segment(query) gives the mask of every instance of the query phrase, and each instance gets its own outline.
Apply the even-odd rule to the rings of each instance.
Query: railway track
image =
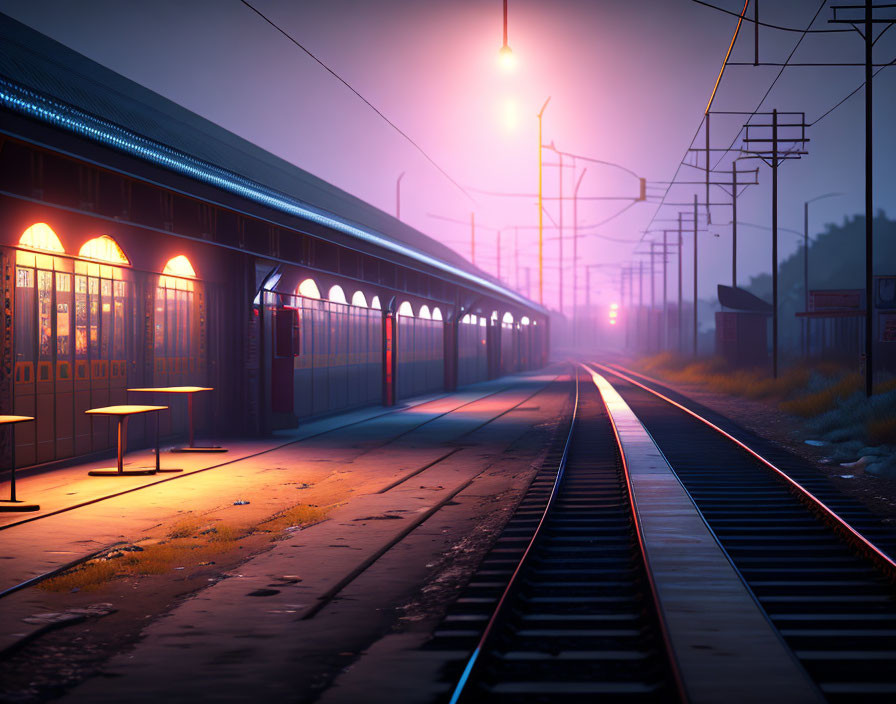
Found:
[[[671,660],[667,659],[664,635],[633,514],[627,479],[617,451],[612,426],[597,389],[589,382],[577,383],[576,404],[568,434],[559,437],[524,499],[460,599],[452,607],[429,647],[473,653],[453,669],[456,685],[450,701],[524,702],[571,701],[676,701],[679,692]]]
[[[779,450],[774,463],[741,445],[733,435],[674,405],[673,399],[639,379],[603,365],[596,365],[610,380],[652,436],[762,608],[830,702],[893,702],[896,698],[896,564],[877,544],[892,545],[893,535],[857,501],[843,495],[822,476],[812,473],[798,460]]]

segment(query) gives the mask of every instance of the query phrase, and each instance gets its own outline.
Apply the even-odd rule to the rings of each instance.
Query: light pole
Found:
[[[537,115],[538,121],[538,232],[538,284],[539,304],[543,306],[544,301],[543,296],[543,201],[542,178],[543,167],[542,162],[542,122],[543,114],[551,98],[549,95]]]
[[[398,177],[396,183],[396,219],[401,220],[400,211],[401,191],[400,189],[401,181],[406,172],[402,172]]]
[[[808,312],[809,299],[808,292],[808,275],[809,267],[808,263],[809,231],[809,204],[818,200],[843,195],[837,191],[817,196],[804,202],[804,245],[803,262],[804,284],[804,311]],[[803,334],[803,350],[804,356],[808,357],[808,330],[806,329],[808,325],[808,319],[806,319],[802,332]]]

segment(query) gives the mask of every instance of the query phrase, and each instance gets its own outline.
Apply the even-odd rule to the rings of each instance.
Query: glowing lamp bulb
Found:
[[[515,67],[516,60],[509,45],[505,44],[499,51],[499,63],[502,69],[506,71],[512,71]]]
[[[617,321],[615,320],[617,319],[612,319],[609,321],[610,325],[615,325]]]
[[[616,310],[611,310],[609,313],[609,317],[612,319],[614,319],[616,318],[618,314]]]
[[[615,310],[619,308],[619,304],[617,303],[612,303],[609,307],[613,310]]]

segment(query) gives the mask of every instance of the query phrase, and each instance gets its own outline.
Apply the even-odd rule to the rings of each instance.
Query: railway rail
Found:
[[[428,647],[470,654],[454,660],[445,673],[452,683],[451,704],[467,701],[585,701],[600,696],[609,701],[690,701],[673,649],[633,509],[637,511],[618,436],[592,383],[577,389],[577,407],[564,445],[553,448],[554,471],[543,470],[463,594],[451,608]],[[593,363],[586,369],[606,376],[646,429],[771,627],[817,688],[818,696],[833,702],[890,702],[896,697],[896,564],[889,555],[894,533],[860,503],[844,495],[825,478],[785,451],[748,437],[733,424],[689,403],[654,382],[621,369]]]
[[[606,449],[614,446],[613,428],[595,386],[576,380],[576,403],[568,433],[559,439],[521,504],[461,598],[453,606],[429,647],[448,650],[471,649],[471,654],[456,671],[457,681],[450,701],[535,701],[615,699],[669,702],[678,698],[674,665],[669,659],[638,532],[626,477],[619,455]]]
[[[657,443],[709,526],[763,609],[825,696],[832,702],[893,701],[896,693],[896,565],[886,551],[866,536],[866,531],[882,541],[894,538],[865,507],[838,491],[824,476],[811,472],[797,459],[779,450],[775,463],[699,413],[674,400],[669,392],[615,367],[592,365],[608,376]]]

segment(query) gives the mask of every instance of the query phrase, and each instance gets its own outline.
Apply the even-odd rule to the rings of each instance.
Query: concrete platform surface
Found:
[[[600,375],[592,372],[592,379],[602,395],[617,432],[628,469],[636,515],[645,546],[647,564],[655,582],[660,610],[688,698],[692,704],[753,704],[757,702],[797,704],[826,701],[756,601],[649,433],[610,383]]]

